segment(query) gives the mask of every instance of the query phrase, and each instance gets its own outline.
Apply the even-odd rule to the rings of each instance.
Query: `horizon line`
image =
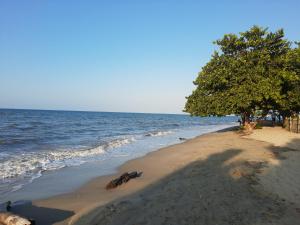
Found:
[[[0,110],[24,110],[41,111],[54,111],[71,112],[83,112],[100,113],[121,113],[144,114],[157,114],[174,115],[191,115],[187,113],[168,113],[150,112],[142,112],[118,111],[106,111],[88,110],[81,110],[63,109],[50,109],[32,108],[14,108],[0,107]]]

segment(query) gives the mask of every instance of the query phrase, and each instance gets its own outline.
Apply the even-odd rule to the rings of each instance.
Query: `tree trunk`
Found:
[[[242,125],[244,126],[248,123],[250,123],[250,113],[246,112],[243,112],[241,118],[242,116]]]
[[[242,115],[242,120],[244,129],[246,133],[252,133],[255,126],[256,126],[257,122],[251,122],[250,117],[251,114],[248,112],[244,112]]]

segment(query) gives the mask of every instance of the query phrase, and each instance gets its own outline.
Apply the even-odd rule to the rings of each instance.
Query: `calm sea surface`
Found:
[[[113,168],[130,159],[142,156],[149,152],[168,145],[180,142],[179,137],[186,138],[191,138],[201,134],[225,128],[236,124],[237,118],[232,116],[217,118],[212,117],[202,118],[191,117],[186,115],[152,114],[128,113],[88,112],[31,110],[22,110],[0,109],[0,201],[12,196],[27,185],[37,181],[46,174],[53,176],[66,168],[70,171],[74,170],[78,175],[81,167],[85,169],[87,164],[96,165],[104,172],[108,167]],[[82,169],[85,179],[93,177],[98,173],[89,173]],[[62,192],[67,190],[56,188],[52,194]]]

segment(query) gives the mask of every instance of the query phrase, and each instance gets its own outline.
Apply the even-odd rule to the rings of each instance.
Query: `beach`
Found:
[[[34,201],[30,204],[15,207],[12,211],[36,219],[37,224],[92,224],[225,224],[297,224],[300,219],[300,154],[299,135],[289,133],[280,127],[255,130],[252,135],[246,136],[235,130],[224,130],[200,136],[182,143],[170,146],[148,154],[144,157],[132,160],[121,166],[116,174],[109,176],[102,176],[92,180],[75,191],[46,199]],[[136,170],[143,171],[142,177],[133,180],[115,189],[109,191],[105,189],[106,184],[123,173]],[[275,135],[285,136],[285,142],[279,142]]]
[[[179,115],[136,113],[79,112],[71,111],[25,110],[0,110],[0,204],[7,201],[32,200],[45,198],[73,191],[95,177],[116,173],[117,168],[129,160],[144,156],[148,153],[164,147],[183,142],[179,138],[190,139],[200,135],[229,127],[235,125],[236,117],[231,116],[219,118],[198,118],[185,115]]]
[[[271,2],[255,0],[251,1],[91,1],[29,1],[20,4],[10,1],[0,1],[1,35],[0,92],[0,225],[245,225],[300,225],[300,66],[299,15],[300,1]]]

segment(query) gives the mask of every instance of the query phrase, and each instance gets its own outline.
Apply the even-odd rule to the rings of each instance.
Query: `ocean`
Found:
[[[9,200],[32,199],[48,197],[52,195],[64,193],[74,189],[91,179],[100,175],[105,175],[115,172],[118,166],[131,159],[143,156],[148,153],[163,147],[181,142],[180,138],[188,139],[206,133],[236,125],[237,117],[233,116],[221,117],[191,117],[187,115],[132,113],[98,112],[66,111],[32,110],[0,109],[0,203]],[[53,180],[57,182],[48,182]]]

